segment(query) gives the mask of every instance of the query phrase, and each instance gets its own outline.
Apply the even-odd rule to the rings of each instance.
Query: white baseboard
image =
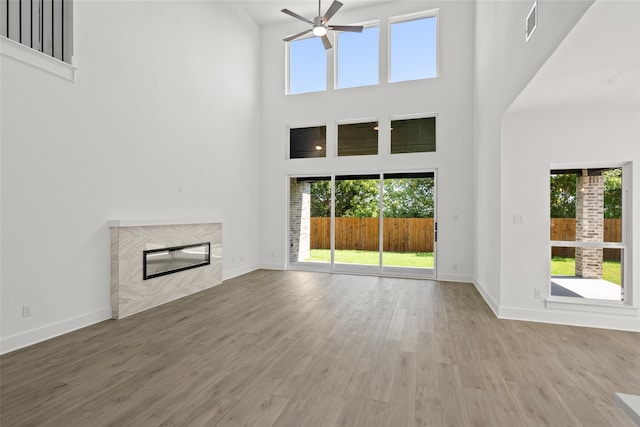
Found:
[[[489,307],[498,318],[500,309],[499,305],[493,298],[486,290],[482,284],[476,280],[472,280],[472,282],[483,298]]]
[[[105,308],[88,313],[72,318],[4,338],[0,342],[0,354],[4,354],[16,350],[71,332],[100,322],[112,318],[111,307],[105,307]]]
[[[284,264],[272,263],[261,263],[259,267],[260,269],[271,270],[285,270],[286,268]]]
[[[436,279],[434,280],[450,282],[454,282],[473,283],[473,278],[472,276],[456,274],[438,274]]]
[[[640,332],[640,323],[637,316],[624,316],[593,312],[589,312],[574,310],[527,309],[512,307],[500,307],[498,318],[505,319],[567,325],[573,326],[588,327],[636,332]]]
[[[252,264],[244,266],[235,269],[229,270],[223,269],[223,281],[231,279],[251,272],[256,270],[261,267],[256,264]]]

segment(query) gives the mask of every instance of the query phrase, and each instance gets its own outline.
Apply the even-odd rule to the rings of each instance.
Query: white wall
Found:
[[[500,316],[513,318],[640,331],[640,254],[637,249],[640,242],[639,220],[640,178],[637,169],[640,158],[640,3],[597,0],[587,11],[503,116],[501,142],[501,295]],[[633,209],[626,213],[629,227],[626,273],[630,273],[625,282],[625,300],[637,308],[599,305],[545,303],[542,299],[534,299],[534,288],[544,297],[549,291],[549,172],[552,165],[594,166],[630,163],[633,168],[631,176],[625,177],[624,187],[630,190],[630,204]],[[514,213],[523,214],[526,219],[523,225],[513,225]],[[598,61],[594,62],[593,52],[599,52]]]
[[[109,317],[109,230],[108,219],[179,219],[211,217],[224,221],[224,277],[229,277],[254,269],[259,263],[259,84],[259,28],[236,2],[198,2],[166,1],[116,2],[75,2],[75,56],[79,70],[74,84],[2,56],[2,177],[2,352],[11,350]],[[33,317],[22,318],[22,304],[33,304]]]
[[[501,246],[501,168],[501,151],[503,144],[500,137],[502,115],[590,5],[592,1],[558,1],[538,0],[539,25],[529,43],[525,43],[525,20],[534,1],[479,1],[476,5],[475,28],[474,115],[475,221],[476,238],[475,251],[476,284],[496,314],[501,303],[501,260],[503,252],[511,250]],[[527,162],[527,158],[519,157],[516,164],[521,165]]]
[[[611,109],[588,104],[580,108],[549,108],[508,113],[503,121],[502,178],[502,277],[500,317],[640,331],[640,310],[623,310],[619,312],[604,307],[564,306],[560,310],[545,306],[545,300],[534,298],[534,289],[539,289],[541,296],[548,294],[549,284],[549,173],[551,164],[598,164],[632,162],[637,166],[640,161],[640,108]],[[640,263],[637,251],[631,254],[631,269],[634,279],[626,285],[626,298],[631,297],[631,289],[638,296]],[[640,175],[635,169],[633,181],[629,187],[633,191],[632,200],[640,200]],[[515,225],[512,220],[513,213],[524,214],[525,224]],[[637,247],[640,243],[637,226],[630,245]],[[636,211],[635,220],[640,217]]]
[[[473,29],[474,2],[425,1],[421,2],[394,2],[338,14],[334,19],[336,23],[349,24],[380,19],[380,54],[382,83],[376,86],[336,90],[330,89],[326,92],[285,96],[285,44],[281,38],[302,30],[300,23],[292,19],[290,24],[267,27],[262,29],[262,172],[261,176],[262,218],[261,229],[263,267],[285,268],[287,248],[287,174],[317,174],[371,172],[438,168],[438,277],[455,280],[471,280],[473,276],[473,188],[472,123]],[[438,113],[437,152],[403,155],[383,154],[389,143],[388,133],[381,135],[381,154],[373,156],[336,157],[330,153],[327,158],[286,160],[289,127],[315,123],[327,125],[327,152],[333,153],[336,142],[336,123],[343,120],[360,119],[378,119],[384,123],[392,115]],[[388,16],[439,8],[439,77],[434,79],[387,84],[387,58]],[[330,50],[329,61],[332,67],[334,50]],[[328,87],[334,87],[332,78]]]

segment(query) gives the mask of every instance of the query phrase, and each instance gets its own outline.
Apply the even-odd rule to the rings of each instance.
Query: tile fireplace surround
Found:
[[[185,296],[195,293],[222,283],[222,223],[209,220],[177,221],[134,221],[117,220],[110,221],[111,233],[111,297],[112,317],[116,320]],[[149,279],[143,281],[143,251],[145,250],[199,243],[210,242],[210,264],[204,266]]]

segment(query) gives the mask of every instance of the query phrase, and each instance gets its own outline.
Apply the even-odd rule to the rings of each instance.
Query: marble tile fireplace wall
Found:
[[[112,317],[116,320],[185,296],[195,293],[222,283],[222,223],[212,221],[128,221],[119,220],[110,222],[111,230],[111,297]],[[143,252],[147,250],[201,243],[210,241],[210,264],[204,266],[144,280],[143,275]]]

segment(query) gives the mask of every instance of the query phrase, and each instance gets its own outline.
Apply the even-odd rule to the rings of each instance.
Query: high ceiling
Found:
[[[264,26],[289,22],[293,19],[280,11],[285,8],[308,18],[312,18],[318,15],[318,0],[276,0],[239,0],[259,25]],[[344,4],[339,13],[386,2],[389,0],[339,0]],[[321,0],[321,7],[322,15],[328,9],[333,0]],[[342,24],[349,24],[349,22],[339,22]]]
[[[638,108],[640,103],[640,6],[634,2],[615,2],[600,0],[595,2],[558,47],[554,53],[541,68],[511,107],[512,111],[526,109],[543,108],[553,106],[593,106]]]

